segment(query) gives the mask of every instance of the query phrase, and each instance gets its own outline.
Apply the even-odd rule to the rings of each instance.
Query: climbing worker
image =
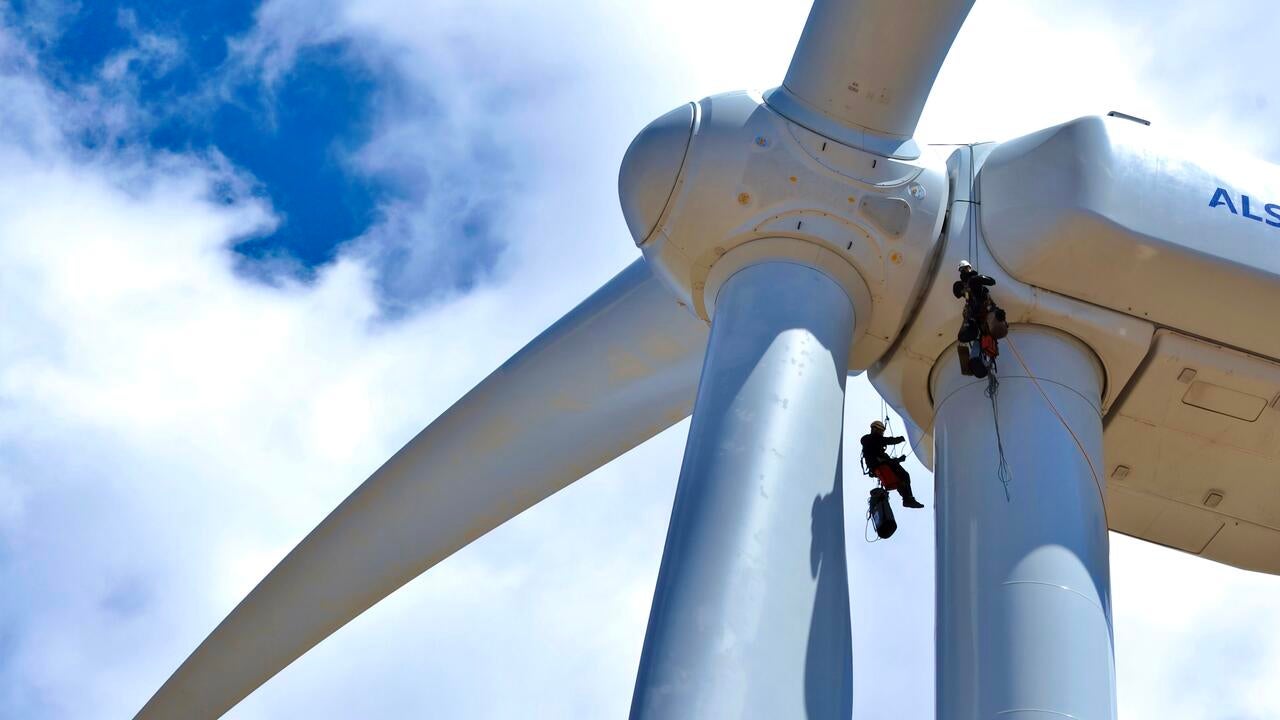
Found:
[[[987,376],[998,352],[997,340],[1007,336],[1008,328],[1005,312],[994,303],[987,288],[995,285],[995,279],[978,273],[968,261],[962,261],[958,268],[960,279],[953,283],[953,295],[957,298],[963,298],[965,302],[962,314],[962,323],[957,336],[959,356],[962,374],[983,378]]]
[[[868,475],[877,478],[887,491],[896,489],[902,498],[903,506],[909,508],[921,508],[925,506],[918,502],[912,493],[909,474],[902,466],[903,457],[893,458],[887,454],[887,446],[903,443],[906,439],[900,436],[885,437],[886,425],[878,420],[871,423],[869,434],[862,436],[861,440],[862,452]]]
[[[985,319],[987,307],[990,302],[990,293],[987,288],[996,285],[995,279],[978,273],[968,261],[960,261],[958,268],[960,279],[953,283],[953,295],[958,299],[963,298],[965,302],[966,317],[961,329],[962,334],[980,335],[979,323]]]
[[[953,284],[953,294],[958,298],[964,297],[967,293],[973,295],[975,301],[986,299],[990,295],[986,288],[996,284],[994,278],[978,273],[966,259],[960,262],[958,268],[960,279]]]

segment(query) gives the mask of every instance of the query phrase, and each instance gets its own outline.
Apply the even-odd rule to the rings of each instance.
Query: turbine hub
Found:
[[[645,128],[628,149],[619,177],[621,202],[628,225],[651,270],[694,315],[708,322],[714,317],[718,290],[732,274],[750,265],[768,261],[795,262],[819,269],[845,288],[858,316],[850,359],[852,370],[864,370],[884,353],[905,322],[937,248],[949,191],[945,162],[930,151],[909,162],[849,146],[789,120],[753,92],[736,92],[708,97],[665,114]]]
[[[619,175],[619,195],[625,220],[638,246],[643,243],[656,227],[673,193],[692,137],[695,117],[694,103],[687,103],[655,119],[639,133],[630,145],[623,159]]]

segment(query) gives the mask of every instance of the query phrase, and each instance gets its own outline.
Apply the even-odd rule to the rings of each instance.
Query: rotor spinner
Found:
[[[620,199],[629,228],[653,271],[694,315],[708,321],[714,316],[716,291],[731,274],[749,265],[768,260],[793,261],[818,268],[840,283],[852,300],[857,316],[849,369],[864,370],[887,350],[901,327],[927,272],[940,235],[948,191],[944,161],[928,153],[915,160],[892,159],[839,143],[788,120],[754,93],[738,92],[714,96],[677,108],[654,121],[635,138],[623,160],[619,182]]]

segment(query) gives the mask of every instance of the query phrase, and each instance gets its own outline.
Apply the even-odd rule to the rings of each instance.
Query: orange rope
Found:
[[[1028,376],[1033,382],[1048,405],[1059,421],[1071,436],[1081,454],[1087,462],[1096,486],[1103,501],[1104,519],[1106,516],[1105,494],[1097,471],[1088,453],[1079,438],[1056,407],[1038,380],[1032,372],[1009,335],[1005,340]],[[1109,517],[1106,522],[1109,528]]]

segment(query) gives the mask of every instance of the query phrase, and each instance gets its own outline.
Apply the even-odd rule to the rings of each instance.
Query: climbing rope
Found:
[[[976,271],[981,272],[981,259],[979,255],[979,244],[977,232],[977,224],[976,209],[978,204],[976,200],[975,156],[973,145],[969,145],[968,182],[968,205],[967,220],[968,246],[970,261]]]
[[[1108,527],[1110,527],[1109,519],[1106,515],[1105,493],[1097,470],[1089,454],[1084,447],[1082,442],[1053,402],[1041,384],[1039,379],[1033,374],[1010,337],[1005,338],[1019,363],[1037,388],[1043,398],[1060,423],[1072,438],[1078,450],[1085,460],[1089,468],[1096,487],[1102,500],[1103,511]],[[1071,390],[1080,396],[1079,391],[1062,384],[1046,380]],[[1081,396],[1089,404],[1088,398]]]
[[[1009,486],[1012,478],[1005,454],[1000,427],[997,398],[999,390],[999,381],[993,367],[988,377],[988,386],[984,393],[991,403],[996,437],[999,460],[997,470],[997,476],[1001,483],[1007,503],[1011,501]]]

